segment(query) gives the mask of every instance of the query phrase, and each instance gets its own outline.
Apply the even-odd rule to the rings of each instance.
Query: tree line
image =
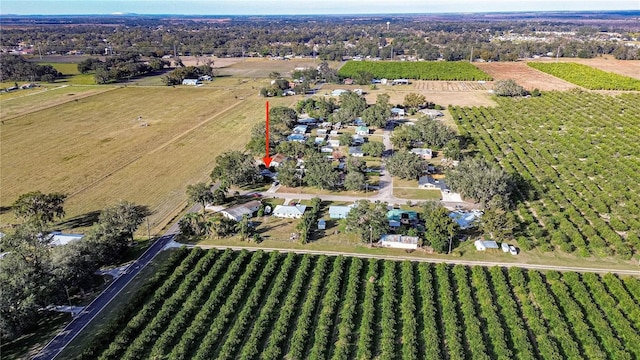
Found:
[[[70,294],[82,295],[96,285],[95,271],[102,266],[120,263],[132,243],[134,232],[148,214],[148,210],[144,207],[123,201],[100,212],[96,222],[82,239],[65,245],[52,246],[53,234],[53,221],[64,216],[64,203],[66,195],[58,193],[44,194],[40,192],[31,192],[20,196],[12,206],[15,215],[22,221],[12,233],[6,235],[0,239],[0,250],[3,254],[0,265],[0,338],[4,341],[9,341],[18,337],[37,323],[41,313],[48,305],[66,303]]]
[[[11,81],[37,81],[52,82],[61,77],[63,75],[50,65],[41,65],[28,61],[22,56],[1,53],[0,56],[0,82]]]
[[[250,19],[236,17],[224,22],[198,21],[194,19],[171,19],[171,31],[167,31],[166,21],[163,17],[99,18],[85,18],[86,23],[61,26],[54,25],[59,19],[42,19],[48,26],[34,24],[3,28],[2,46],[14,46],[21,42],[38,46],[40,53],[65,53],[76,49],[92,55],[104,54],[105,47],[121,54],[130,53],[159,57],[170,54],[199,56],[210,54],[221,57],[264,56],[283,56],[287,55],[316,56],[326,60],[340,60],[344,57],[367,56],[389,59],[393,56],[417,56],[426,60],[444,59],[450,61],[469,59],[473,51],[474,57],[488,61],[513,61],[517,59],[555,52],[562,45],[560,56],[590,58],[609,53],[619,59],[640,59],[640,49],[627,46],[622,42],[598,36],[601,30],[620,33],[624,40],[629,40],[638,29],[637,24],[629,22],[613,22],[606,18],[596,22],[591,18],[587,24],[580,19],[558,22],[537,22],[515,19],[495,19],[465,17],[464,21],[438,18],[419,21],[409,16],[370,19],[337,16],[329,17],[300,17]],[[574,32],[571,37],[558,37],[545,42],[532,39],[539,36],[538,32]],[[501,35],[522,34],[525,38],[520,41],[500,40]],[[393,25],[387,29],[386,20]]]
[[[89,58],[78,63],[78,71],[84,74],[93,73],[97,84],[106,84],[112,82],[116,82],[138,76],[146,75],[161,70],[170,64],[167,61],[155,58],[146,62],[141,60],[140,56],[136,54],[124,54],[126,55],[109,56],[103,61],[97,58]]]

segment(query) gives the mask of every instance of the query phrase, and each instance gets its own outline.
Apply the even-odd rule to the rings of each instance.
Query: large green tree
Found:
[[[385,149],[385,147],[383,143],[374,141],[370,141],[365,143],[362,145],[362,151],[367,155],[376,157],[380,157],[383,153]]]
[[[294,187],[301,186],[303,183],[302,176],[300,171],[297,167],[297,161],[292,159],[288,159],[281,163],[278,167],[278,181],[283,185],[290,187]]]
[[[387,121],[390,117],[391,113],[389,101],[390,97],[386,94],[381,94],[377,96],[376,104],[367,108],[362,114],[362,120],[371,126],[382,128],[386,125]]]
[[[423,205],[422,213],[425,223],[425,230],[424,235],[426,243],[439,253],[447,252],[450,242],[458,229],[458,225],[453,219],[448,216],[449,212],[440,203],[434,202],[428,202]]]
[[[202,211],[204,214],[206,204],[213,202],[214,196],[211,191],[211,187],[207,183],[201,182],[192,185],[188,185],[186,190],[188,198],[191,203],[199,203],[202,207]]]
[[[94,244],[99,262],[103,264],[110,264],[117,263],[122,257],[132,242],[134,233],[148,215],[149,211],[144,207],[126,201],[122,201],[117,204],[106,209],[101,212],[98,219],[98,223],[93,227],[87,236],[86,240]]]
[[[495,196],[499,195],[505,202],[509,203],[511,199],[514,183],[512,176],[508,174],[498,165],[494,163],[490,163],[483,159],[479,158],[473,158],[461,161],[457,167],[446,172],[447,183],[452,190],[461,193],[463,197],[471,199],[480,203],[484,206]]]
[[[258,183],[261,178],[259,170],[255,163],[254,159],[248,154],[243,153],[239,151],[228,151],[216,157],[216,165],[210,175],[211,179],[215,182],[222,179],[231,185],[243,186]]]
[[[406,179],[416,180],[424,171],[427,165],[418,155],[405,151],[397,151],[387,161],[386,165],[387,169],[391,175]]]
[[[456,137],[455,131],[446,125],[438,121],[424,119],[416,123],[415,130],[419,133],[417,140],[420,141],[429,146],[437,148],[441,148],[447,144],[450,141]]]
[[[403,103],[404,106],[410,110],[408,111],[415,111],[425,104],[426,103],[426,99],[424,95],[416,93],[410,93],[406,95],[405,95]]]
[[[65,212],[63,206],[67,195],[60,193],[53,193],[45,194],[39,191],[22,194],[15,202],[12,207],[17,217],[25,219],[25,220],[32,219],[48,223],[52,221],[56,218],[60,218],[64,216]]]
[[[339,174],[335,172],[331,163],[322,154],[317,153],[308,157],[305,161],[305,170],[304,179],[307,185],[323,189],[334,189],[337,187],[339,180]]]
[[[420,133],[415,126],[404,125],[399,127],[394,130],[392,134],[390,139],[395,149],[399,150],[402,149],[407,149],[411,147],[414,142],[420,140]]]
[[[345,189],[352,191],[360,191],[364,189],[366,185],[366,178],[364,174],[356,171],[352,171],[347,173],[345,177],[344,184]]]
[[[386,214],[387,214],[387,204],[377,201],[373,203],[368,200],[358,200],[355,204],[355,206],[348,214],[345,220],[347,232],[354,233],[358,235],[363,243],[368,243],[379,240],[381,236],[387,233],[388,225]]]
[[[514,239],[513,238],[513,234],[514,228],[518,225],[512,213],[507,211],[505,200],[499,195],[495,195],[487,204],[480,222],[480,228],[486,236],[500,242]]]
[[[352,121],[356,118],[360,116],[367,106],[366,101],[362,96],[354,92],[348,91],[341,94],[339,98],[340,107],[338,111],[332,114],[331,122],[338,122],[347,123]]]

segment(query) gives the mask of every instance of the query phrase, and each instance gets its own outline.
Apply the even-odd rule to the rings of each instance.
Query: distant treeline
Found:
[[[11,81],[37,81],[52,82],[56,79],[63,75],[50,65],[40,65],[30,62],[29,62],[20,56],[5,54],[0,54],[0,82]]]
[[[123,55],[108,57],[103,61],[97,58],[90,58],[83,61],[78,64],[78,71],[84,74],[93,72],[95,77],[96,83],[101,84],[105,84],[111,82],[115,82],[133,77],[145,75],[160,70],[169,65],[167,61],[155,58],[147,62],[140,61],[139,55],[131,54],[127,55]]]
[[[337,60],[358,56],[386,59],[401,57],[413,57],[429,60],[443,59],[449,62],[473,58],[489,61],[508,61],[559,52],[559,57],[574,57],[591,58],[609,53],[619,59],[640,59],[640,49],[624,45],[640,32],[640,25],[627,17],[617,22],[610,19],[565,22],[518,19],[483,20],[479,18],[465,19],[453,16],[434,18],[410,16],[356,18],[336,17],[320,17],[311,21],[307,18],[281,17],[268,17],[253,21],[242,18],[219,19],[215,21],[200,21],[188,18],[172,19],[170,23],[164,18],[130,16],[122,19],[123,23],[115,23],[113,19],[106,19],[102,24],[98,20],[71,26],[47,25],[28,25],[11,27],[3,30],[0,47],[16,47],[19,43],[28,44],[41,53],[66,53],[72,51],[95,55],[111,53],[161,57],[165,55],[214,55],[220,57],[263,56],[316,56],[324,60]]]

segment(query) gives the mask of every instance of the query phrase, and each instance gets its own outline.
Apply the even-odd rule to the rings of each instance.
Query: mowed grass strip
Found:
[[[37,190],[45,192],[58,191],[71,194],[64,206],[68,217],[80,215],[109,206],[121,199],[148,206],[154,213],[150,220],[154,229],[160,229],[186,201],[185,189],[186,185],[207,179],[217,155],[232,149],[243,149],[253,125],[264,120],[264,100],[248,89],[156,88],[138,88],[128,87],[57,106],[16,118],[3,126],[0,138],[2,145],[0,180],[3,189],[0,195],[0,206],[10,206],[21,193]],[[295,99],[273,99],[272,106],[293,104]],[[0,218],[1,222],[13,222],[12,214],[4,213]]]
[[[107,86],[84,86],[80,87],[74,86],[63,86],[52,84],[47,84],[36,88],[21,90],[0,94],[0,117],[6,123],[14,118],[62,104],[115,89],[115,87]]]

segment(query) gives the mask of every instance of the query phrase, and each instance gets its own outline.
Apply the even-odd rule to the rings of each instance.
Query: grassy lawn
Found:
[[[418,181],[416,180],[402,179],[397,177],[393,177],[393,184],[394,188],[398,187],[399,188],[416,188],[417,190],[418,185]]]
[[[376,195],[376,192],[352,191],[337,191],[322,189],[311,187],[296,187],[294,188],[283,186],[278,189],[277,193],[286,193],[301,194],[305,193],[309,194],[328,195],[353,196],[367,197]]]
[[[377,248],[371,248],[360,240],[356,235],[344,232],[343,220],[328,219],[328,215],[325,211],[323,218],[328,221],[326,230],[316,230],[311,237],[311,241],[304,245],[290,239],[291,233],[296,232],[295,227],[299,220],[295,219],[279,219],[270,217],[254,220],[259,223],[257,230],[262,235],[262,241],[258,244],[241,240],[237,237],[218,239],[204,239],[197,244],[205,247],[209,245],[226,246],[244,246],[283,249],[302,249],[318,251],[331,251],[384,256],[406,256],[417,259],[440,259],[513,263],[536,264],[544,264],[548,265],[638,270],[638,264],[610,257],[606,258],[584,258],[561,252],[543,252],[535,250],[520,253],[516,256],[498,250],[481,252],[476,251],[472,241],[463,242],[454,248],[451,255],[430,253],[424,250],[409,252],[399,249]],[[417,207],[400,206],[405,210],[409,209],[419,211]]]
[[[8,93],[0,94],[0,117],[5,121],[5,125],[10,124],[12,119],[32,113],[66,104],[71,104],[82,99],[117,89],[117,87],[109,86],[69,86],[63,87],[59,85],[46,84],[48,85],[35,88]]]
[[[71,320],[71,315],[67,313],[51,312],[45,312],[40,315],[40,319],[33,331],[27,333],[14,341],[1,345],[0,350],[0,356],[3,360],[20,359],[27,359],[33,357],[51,339]]]
[[[407,199],[426,200],[441,200],[441,192],[438,190],[416,189],[398,188],[394,188],[393,191],[394,196],[401,198]]]
[[[207,180],[216,156],[227,150],[243,149],[252,126],[264,118],[264,99],[260,98],[248,82],[232,88],[136,87],[71,87],[48,91],[31,96],[0,101],[3,116],[12,116],[3,126],[0,141],[2,148],[0,159],[1,207],[10,206],[20,194],[36,190],[47,192],[62,192],[69,195],[65,204],[67,218],[81,216],[114,204],[121,199],[148,206],[154,214],[150,218],[151,232],[155,233],[184,208],[186,201],[185,187],[189,184]],[[279,98],[270,100],[271,106],[291,106],[297,99]],[[0,214],[0,223],[10,223],[15,220],[11,213]],[[150,126],[141,126],[138,116]],[[40,109],[34,111],[30,106]]]

